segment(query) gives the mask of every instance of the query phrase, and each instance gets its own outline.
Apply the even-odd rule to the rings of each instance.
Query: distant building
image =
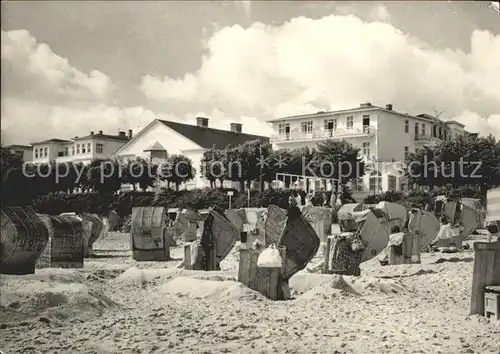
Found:
[[[283,149],[294,149],[307,146],[311,148],[316,147],[317,143],[332,139],[342,139],[361,149],[361,158],[367,162],[374,162],[375,171],[352,183],[351,188],[357,193],[359,197],[384,191],[406,189],[405,178],[397,177],[397,173],[387,168],[387,162],[403,162],[407,155],[425,147],[434,145],[445,140],[450,140],[464,132],[464,125],[454,121],[443,121],[427,114],[412,115],[395,111],[391,104],[381,107],[366,103],[362,103],[359,107],[343,110],[327,112],[322,111],[317,113],[279,118],[268,121],[276,132],[270,140],[274,148]],[[316,189],[321,187],[320,180],[313,183]]]
[[[242,133],[242,124],[236,123],[231,123],[230,130],[225,130],[209,128],[209,119],[204,117],[196,117],[196,125],[186,124],[163,120],[156,119],[138,133],[129,141],[115,152],[111,157],[119,157],[123,159],[132,159],[140,157],[157,162],[165,161],[168,155],[177,154],[181,154],[191,159],[196,171],[196,178],[192,181],[188,182],[183,188],[189,189],[209,186],[208,181],[200,175],[200,164],[204,152],[214,147],[218,149],[222,149],[229,145],[236,146],[252,140],[259,140],[268,142],[269,138],[261,136]]]
[[[27,162],[32,161],[33,157],[33,150],[31,146],[23,145],[10,145],[2,147],[9,150],[13,153],[21,157],[23,162]]]
[[[128,142],[132,137],[132,130],[129,130],[128,135],[124,132],[120,132],[116,135],[112,135],[104,134],[102,130],[96,134],[92,131],[88,136],[76,137],[70,140],[58,139],[51,139],[33,143],[32,144],[33,163],[46,163],[51,161],[60,162],[81,162],[86,164],[95,159],[107,159],[117,150]]]

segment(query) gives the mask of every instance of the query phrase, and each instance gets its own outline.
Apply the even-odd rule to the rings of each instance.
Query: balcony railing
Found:
[[[274,135],[270,137],[270,141],[273,142],[300,141],[323,140],[331,138],[365,137],[367,136],[371,136],[375,134],[375,127],[371,126],[363,126],[363,128],[344,129],[322,130],[314,130],[308,133],[300,132],[296,132],[285,134]]]
[[[417,143],[425,143],[423,144],[430,143],[438,143],[442,141],[441,139],[427,135],[419,135],[421,134],[414,136],[414,141]]]

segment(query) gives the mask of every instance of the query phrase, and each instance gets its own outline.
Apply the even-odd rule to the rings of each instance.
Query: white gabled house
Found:
[[[238,123],[231,123],[230,130],[213,129],[208,127],[209,119],[204,117],[196,117],[196,125],[186,124],[163,120],[155,119],[111,156],[123,159],[133,159],[137,157],[141,157],[156,163],[165,161],[168,155],[177,154],[181,154],[191,159],[196,170],[196,175],[195,179],[187,183],[182,188],[189,189],[209,186],[209,182],[200,175],[200,163],[204,152],[214,147],[218,149],[222,149],[229,145],[236,146],[250,140],[270,141],[267,137],[246,134],[242,132],[242,124]],[[233,185],[228,182],[227,186],[229,187]]]

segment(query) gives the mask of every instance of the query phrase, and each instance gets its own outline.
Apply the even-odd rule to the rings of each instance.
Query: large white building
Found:
[[[128,137],[125,132],[120,132],[116,135],[112,135],[104,134],[102,130],[97,133],[92,132],[88,135],[80,137],[75,137],[69,140],[59,139],[50,139],[38,142],[32,143],[32,163],[46,163],[53,161],[60,163],[67,162],[81,162],[87,164],[96,159],[107,159],[116,151],[125,144],[132,138],[132,131],[129,129]]]
[[[319,142],[331,139],[343,139],[361,149],[362,160],[374,162],[375,171],[354,182],[351,187],[358,194],[371,194],[389,190],[398,190],[405,189],[405,179],[398,176],[397,169],[408,154],[428,146],[450,139],[464,132],[464,125],[454,121],[444,121],[426,114],[412,115],[395,111],[392,105],[388,104],[384,107],[375,106],[370,103],[363,103],[358,107],[350,109],[328,112],[324,112],[279,118],[268,121],[276,132],[270,140],[275,149],[294,149],[304,147],[315,148]]]

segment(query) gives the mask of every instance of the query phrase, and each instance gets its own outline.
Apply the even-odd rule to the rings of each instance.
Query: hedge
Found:
[[[85,212],[95,213],[101,215],[108,215],[110,210],[114,210],[122,217],[130,215],[134,206],[162,206],[168,208],[192,207],[198,210],[218,206],[224,209],[229,209],[228,191],[233,191],[231,208],[260,207],[267,207],[273,204],[287,209],[290,190],[269,189],[261,193],[254,191],[250,191],[250,204],[248,200],[248,192],[241,193],[232,189],[214,189],[206,188],[186,191],[175,191],[171,189],[163,189],[157,193],[151,192],[126,192],[116,195],[107,195],[96,193],[72,194],[60,192],[51,193],[37,198],[30,205],[38,212],[53,215],[57,215],[64,212],[74,212],[78,213]],[[320,195],[313,199],[313,205],[323,205],[322,195]],[[301,200],[305,201],[305,192]],[[331,193],[326,192],[328,199]]]
[[[288,203],[289,191],[277,190],[267,190],[262,193],[255,191],[250,192],[250,203],[248,203],[248,192],[243,193],[230,189],[214,189],[206,188],[186,191],[176,191],[169,189],[162,189],[159,193],[149,192],[126,192],[116,195],[108,195],[97,193],[71,194],[60,192],[50,193],[35,199],[29,204],[38,212],[53,215],[57,215],[64,212],[74,212],[78,213],[85,212],[95,213],[101,215],[107,215],[110,210],[114,210],[121,216],[130,216],[133,206],[161,206],[169,208],[191,207],[199,210],[215,206],[228,209],[229,205],[228,191],[233,191],[232,208],[255,207],[266,207],[271,204],[275,204],[285,208]]]

